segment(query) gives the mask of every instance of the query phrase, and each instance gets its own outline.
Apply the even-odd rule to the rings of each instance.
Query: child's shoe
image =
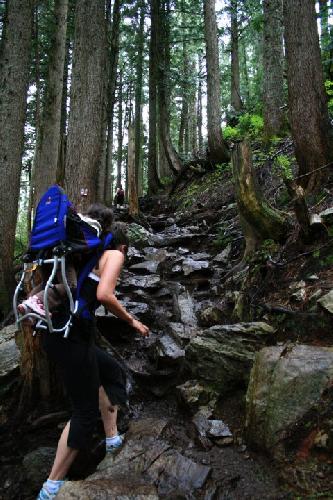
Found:
[[[45,310],[44,305],[40,299],[35,295],[33,295],[21,303],[18,307],[18,311],[22,314],[28,314],[29,312],[33,312],[43,317],[45,317]]]

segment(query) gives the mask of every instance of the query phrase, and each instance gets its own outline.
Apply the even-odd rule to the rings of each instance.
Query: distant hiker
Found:
[[[125,194],[121,184],[117,189],[115,197],[115,203],[117,208],[121,208],[124,204]]]
[[[88,447],[100,410],[106,436],[106,451],[111,452],[120,447],[123,441],[117,430],[117,406],[127,403],[126,378],[123,369],[110,355],[95,345],[95,311],[100,302],[116,316],[130,324],[143,338],[149,335],[149,328],[137,320],[121,305],[115,295],[115,287],[125,260],[129,243],[125,224],[117,223],[111,227],[113,245],[103,252],[96,266],[83,283],[82,292],[84,307],[80,315],[75,316],[73,325],[67,338],[54,332],[46,331],[43,337],[45,349],[50,359],[58,364],[63,372],[65,387],[73,407],[72,416],[61,434],[54,463],[48,479],[43,485],[38,497],[39,500],[55,498],[64,482],[65,477],[79,450]],[[53,324],[63,323],[62,315],[66,314],[66,303],[62,311],[55,312],[52,317]]]

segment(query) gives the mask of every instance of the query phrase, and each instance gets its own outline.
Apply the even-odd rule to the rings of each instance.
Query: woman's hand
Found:
[[[149,327],[148,327],[139,321],[134,318],[133,318],[131,322],[130,323],[133,328],[142,336],[145,337],[149,336]]]

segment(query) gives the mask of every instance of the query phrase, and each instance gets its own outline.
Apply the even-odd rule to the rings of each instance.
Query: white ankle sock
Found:
[[[114,435],[116,436],[108,437],[106,437],[106,446],[111,446],[118,442],[120,438],[118,434]]]
[[[64,482],[63,480],[53,480],[47,479],[46,483],[46,487],[49,492],[49,493],[56,494],[60,489]]]

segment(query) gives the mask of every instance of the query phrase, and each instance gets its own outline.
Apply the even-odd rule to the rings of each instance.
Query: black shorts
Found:
[[[83,328],[85,335],[80,334],[80,324],[78,321],[76,326],[71,331],[67,339],[63,338],[62,334],[46,332],[44,336],[44,348],[50,359],[59,366],[63,374],[64,384],[72,405],[72,414],[67,445],[75,449],[82,449],[88,446],[97,420],[99,416],[99,386],[103,387],[112,405],[123,405],[127,403],[126,382],[126,375],[122,367],[106,352],[95,345],[94,338],[94,325],[91,326],[92,330],[87,338],[87,324]]]

